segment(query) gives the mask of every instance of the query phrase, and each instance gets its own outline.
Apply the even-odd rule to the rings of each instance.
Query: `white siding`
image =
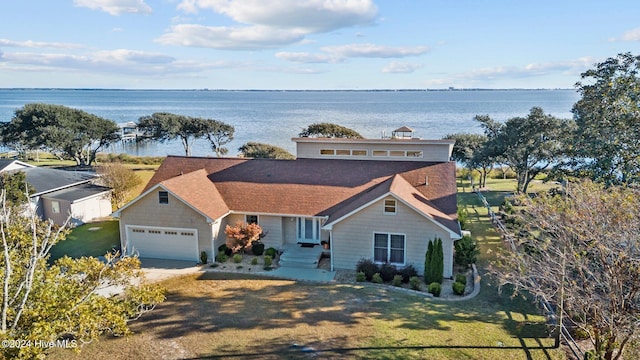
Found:
[[[262,228],[267,234],[261,241],[265,244],[265,248],[273,247],[276,248],[281,248],[283,243],[283,233],[282,216],[277,216],[259,215],[259,224]]]
[[[405,235],[405,257],[406,265],[412,264],[420,274],[424,274],[424,263],[428,242],[439,236],[443,242],[444,264],[444,277],[452,277],[453,267],[453,243],[448,233],[426,218],[409,207],[398,201],[396,215],[384,215],[384,198],[366,208],[334,225],[333,230],[333,237],[331,243],[334,267],[338,269],[355,269],[356,263],[362,258],[373,258],[373,236],[374,232],[401,234]]]
[[[377,141],[364,140],[359,142],[358,140],[340,141],[327,141],[317,140],[310,143],[308,138],[303,141],[297,141],[296,157],[302,158],[338,159],[359,160],[402,161],[449,162],[452,146],[450,143],[442,143],[430,142],[422,140],[391,140],[385,141],[381,140]],[[422,157],[402,156],[373,156],[373,152],[378,150],[409,151],[422,151]],[[339,155],[321,155],[321,149],[348,150],[367,150],[367,156]]]

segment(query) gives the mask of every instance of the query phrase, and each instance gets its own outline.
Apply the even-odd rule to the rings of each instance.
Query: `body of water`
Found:
[[[526,115],[533,106],[542,107],[545,112],[560,118],[571,118],[571,107],[580,98],[575,90],[496,90],[412,91],[251,91],[161,90],[92,90],[58,89],[0,89],[0,121],[10,121],[16,110],[29,103],[37,102],[62,105],[79,109],[118,122],[136,121],[141,117],[158,111],[220,120],[235,127],[235,139],[227,145],[230,155],[236,155],[238,147],[249,141],[262,142],[280,146],[295,154],[295,144],[291,141],[304,127],[317,122],[332,122],[354,129],[367,138],[379,138],[383,134],[405,125],[414,129],[417,137],[428,139],[439,139],[448,134],[463,132],[481,133],[481,129],[473,119],[475,115],[487,115],[499,121]],[[180,142],[164,143],[116,144],[105,151],[149,156],[184,155]],[[193,155],[202,156],[214,155],[206,141],[200,140],[194,144]]]

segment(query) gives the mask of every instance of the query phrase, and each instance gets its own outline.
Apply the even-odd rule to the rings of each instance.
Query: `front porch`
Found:
[[[324,250],[322,246],[323,245],[294,243],[288,243],[283,246],[279,264],[280,267],[305,268],[313,269],[317,268],[321,257],[322,257],[323,253],[329,253],[329,250]]]

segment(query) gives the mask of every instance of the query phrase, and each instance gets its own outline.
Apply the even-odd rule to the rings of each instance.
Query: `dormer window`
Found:
[[[169,199],[168,192],[166,191],[160,191],[158,192],[159,200],[159,204],[167,204],[169,203]]]
[[[396,200],[392,199],[388,199],[384,200],[384,214],[389,215],[395,215],[396,213],[397,208],[397,204]]]

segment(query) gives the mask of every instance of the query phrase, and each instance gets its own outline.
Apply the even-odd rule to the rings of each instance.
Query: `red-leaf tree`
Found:
[[[249,224],[239,222],[234,226],[227,225],[225,229],[225,233],[227,236],[226,246],[234,252],[243,251],[250,248],[255,241],[260,239],[263,232],[261,227],[257,224],[253,223]]]

